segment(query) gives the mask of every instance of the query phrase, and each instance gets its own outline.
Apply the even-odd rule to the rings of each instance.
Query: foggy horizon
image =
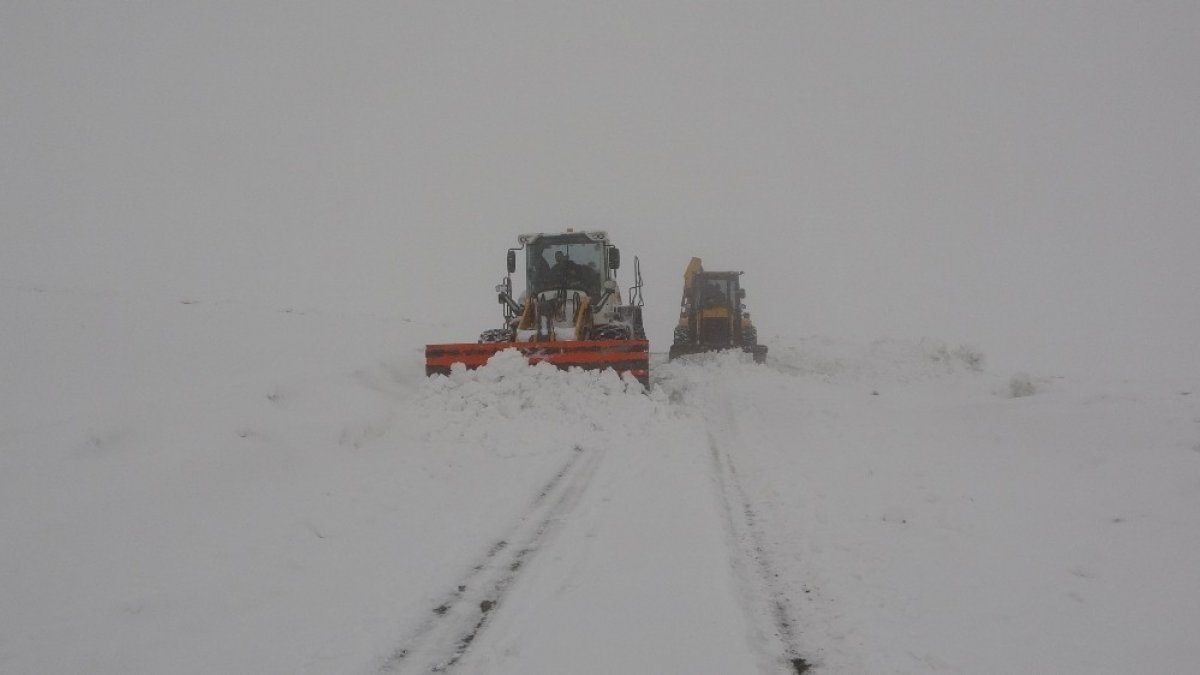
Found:
[[[378,3],[333,9],[318,4],[176,3],[167,6],[17,2],[0,7],[0,85],[6,104],[0,165],[3,282],[400,315],[446,326],[433,341],[469,341],[500,322],[491,289],[504,274],[503,256],[520,232],[603,228],[625,255],[622,286],[631,284],[633,256],[641,259],[651,348],[665,351],[676,315],[684,265],[698,255],[710,269],[740,269],[765,343],[772,335],[921,336],[970,343],[1003,360],[1052,368],[1125,360],[1136,371],[1149,351],[1193,368],[1199,363],[1200,137],[1194,122],[1200,105],[1200,7],[1185,2],[979,5],[940,2],[731,5],[712,3]]]

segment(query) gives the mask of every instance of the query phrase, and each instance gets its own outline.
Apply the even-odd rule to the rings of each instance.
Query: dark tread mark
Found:
[[[726,511],[732,536],[738,541],[741,557],[756,566],[758,582],[770,598],[770,609],[774,631],[786,652],[785,657],[797,674],[809,673],[812,666],[807,660],[800,656],[789,608],[789,600],[785,597],[775,581],[780,576],[771,562],[758,521],[758,517],[741,482],[730,454],[721,449],[715,438],[710,434],[709,438],[711,457]]]
[[[444,672],[453,668],[465,655],[509,590],[528,560],[539,548],[550,529],[572,507],[587,485],[600,459],[600,453],[584,453],[581,447],[575,446],[571,457],[538,492],[526,512],[511,529],[511,536],[495,541],[461,581],[432,612],[435,616],[406,641],[409,646],[396,650],[383,664],[379,672],[397,672],[406,666],[422,644],[436,652],[440,643],[447,654],[442,660],[425,666],[434,672]],[[588,454],[592,457],[580,467],[580,457]],[[440,638],[433,636],[440,631],[444,635]],[[521,543],[519,547],[511,544],[515,540]],[[501,559],[507,550],[509,558]]]

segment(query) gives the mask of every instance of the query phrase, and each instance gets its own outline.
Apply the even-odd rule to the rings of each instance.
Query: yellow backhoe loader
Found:
[[[669,352],[669,359],[673,360],[680,356],[718,350],[739,349],[751,354],[756,363],[765,363],[768,347],[758,344],[757,330],[742,302],[746,294],[738,279],[744,272],[736,271],[705,272],[700,258],[693,257],[684,274],[684,284],[679,321],[674,332],[674,340]]]

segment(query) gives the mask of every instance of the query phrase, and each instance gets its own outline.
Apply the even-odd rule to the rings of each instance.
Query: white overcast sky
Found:
[[[664,350],[675,318],[682,271],[693,254],[712,268],[744,269],[749,304],[766,342],[775,333],[863,338],[928,336],[975,345],[1007,362],[1052,369],[1057,362],[1198,367],[1200,347],[1200,3],[1192,2],[214,2],[6,2],[0,11],[0,284],[27,286],[401,315],[432,322],[429,340],[468,341],[500,318],[491,289],[503,274],[504,251],[520,232],[583,228],[607,229],[625,256],[624,282],[641,256],[651,339]]]

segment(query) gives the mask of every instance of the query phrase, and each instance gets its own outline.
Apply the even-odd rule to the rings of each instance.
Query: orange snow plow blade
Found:
[[[426,350],[426,375],[450,374],[452,363],[462,363],[469,369],[474,369],[486,364],[489,358],[498,352],[507,349],[516,349],[526,356],[531,365],[545,361],[563,370],[573,366],[591,370],[613,369],[620,373],[630,373],[648,388],[649,378],[649,343],[645,340],[583,340],[577,341],[514,342],[474,343],[427,345]]]

